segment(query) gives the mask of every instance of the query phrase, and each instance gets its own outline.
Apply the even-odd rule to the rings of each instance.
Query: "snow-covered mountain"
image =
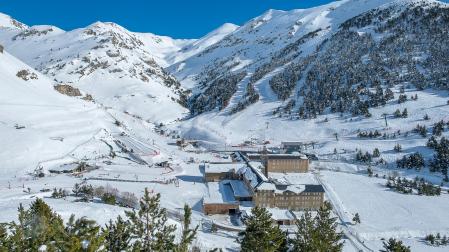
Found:
[[[62,157],[82,144],[98,142],[101,135],[105,135],[115,129],[114,119],[94,104],[60,94],[54,89],[53,82],[46,77],[6,52],[0,54],[0,137],[2,144],[0,155],[2,162],[0,173],[2,179],[6,173],[8,178],[15,176],[23,176],[25,172],[32,172],[43,161]]]
[[[166,57],[168,61],[171,65],[184,60],[197,54],[200,53],[209,47],[217,43],[229,34],[235,31],[239,26],[229,23],[225,23],[216,29],[210,32],[201,38],[197,40],[192,41],[175,53],[167,55]]]
[[[234,234],[228,229],[237,225],[232,218],[203,215],[202,202],[211,189],[203,181],[202,162],[230,162],[231,155],[206,151],[209,146],[217,149],[278,147],[281,141],[302,141],[305,145],[307,154],[316,155],[310,167],[314,177],[325,187],[326,197],[332,204],[346,238],[344,251],[379,251],[384,240],[393,237],[404,241],[415,251],[445,251],[446,247],[429,246],[422,238],[429,234],[449,235],[449,220],[444,218],[448,208],[447,161],[443,137],[449,138],[449,103],[448,99],[449,73],[449,5],[431,0],[343,0],[310,9],[285,11],[270,10],[240,26],[227,23],[199,39],[180,40],[148,33],[131,32],[117,24],[100,22],[69,32],[50,25],[28,26],[0,13],[0,43],[5,49],[0,55],[0,191],[0,222],[9,222],[16,216],[19,203],[28,204],[37,197],[44,197],[66,219],[73,213],[94,219],[103,225],[127,208],[103,204],[101,200],[81,202],[71,196],[66,199],[49,198],[53,187],[71,191],[75,183],[86,183],[140,196],[146,187],[161,195],[161,205],[177,217],[185,202],[192,207],[192,225],[201,225],[196,243],[203,251],[218,248],[238,250]],[[422,196],[418,191],[408,194],[385,186],[389,176],[413,179],[417,176],[442,187],[441,196]],[[225,236],[207,230],[208,223],[218,223],[227,229]],[[80,164],[89,165],[93,170],[63,174]],[[422,165],[414,167],[406,160],[422,158]],[[362,223],[351,225],[355,213],[362,217]],[[177,146],[192,142],[200,146]],[[178,218],[169,218],[175,224],[180,225]]]
[[[302,117],[312,117],[330,108],[334,111],[351,112],[355,114],[362,114],[366,112],[353,110],[365,102],[364,95],[370,95],[363,87],[355,88],[355,84],[374,88],[377,84],[408,83],[427,82],[426,86],[443,87],[444,72],[448,65],[439,55],[444,55],[447,50],[447,5],[436,1],[344,0],[309,9],[286,11],[270,10],[240,27],[202,52],[168,68],[181,82],[186,87],[192,88],[193,95],[188,102],[193,115],[217,109],[225,113],[235,113],[258,101],[267,102],[281,102],[284,109]],[[437,43],[439,47],[431,47],[432,43]],[[438,65],[437,71],[431,65]],[[401,41],[407,42],[401,45]]]
[[[159,37],[149,34],[142,35],[130,32],[117,24],[97,22],[87,27],[66,32],[54,26],[42,25],[30,27],[23,26],[19,29],[15,27],[0,28],[0,41],[7,50],[37,70],[59,83],[71,85],[92,96],[95,101],[104,105],[116,108],[154,122],[166,122],[181,118],[187,110],[180,104],[184,94],[178,81],[163,69],[158,63],[164,64],[165,62],[158,53],[152,54],[152,50],[159,53],[163,47],[167,51],[175,51],[189,41],[177,41],[164,37]],[[160,44],[165,45],[156,47]]]
[[[0,28],[4,28],[23,29],[27,29],[28,27],[28,26],[12,18],[8,15],[1,13],[0,14]]]

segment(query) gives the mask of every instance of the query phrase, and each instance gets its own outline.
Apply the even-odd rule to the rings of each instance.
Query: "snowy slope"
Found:
[[[210,32],[203,37],[197,40],[191,42],[185,46],[180,49],[181,50],[175,53],[176,54],[167,55],[167,60],[171,65],[175,63],[179,62],[195,55],[203,51],[213,44],[217,43],[229,34],[235,31],[239,26],[229,23],[225,23],[216,29]]]
[[[5,14],[1,13],[0,14],[0,28],[4,28],[21,29],[27,29],[28,27],[24,24],[16,20]]]
[[[186,110],[178,102],[182,91],[177,81],[165,71],[156,61],[159,58],[148,50],[149,43],[147,38],[145,44],[141,39],[141,35],[132,33],[117,24],[97,22],[85,28],[66,32],[52,26],[34,26],[24,30],[14,29],[0,29],[0,41],[8,51],[57,82],[73,85],[82,91],[91,95],[96,102],[111,107],[127,112],[151,121],[162,122],[168,122],[182,117]],[[165,39],[172,42],[171,46],[175,47],[173,40]],[[26,50],[26,48],[33,48],[33,50]]]
[[[366,11],[386,3],[391,2],[391,0],[344,0],[309,9],[286,11],[270,10],[260,16],[253,19],[240,27],[220,41],[211,46],[201,54],[187,59],[169,68],[180,80],[187,81],[197,77],[204,78],[201,75],[206,69],[216,65],[220,66],[226,63],[230,63],[234,66],[232,70],[241,69],[248,66],[254,67],[271,56],[277,51],[294,42],[303,36],[318,29],[322,29],[317,38],[307,44],[305,48],[301,48],[300,51],[313,50],[316,45],[330,34],[337,29],[340,24],[348,19]]]
[[[414,84],[427,80],[430,86],[444,86],[437,84],[446,77],[444,73],[448,65],[436,55],[444,54],[448,38],[445,27],[438,22],[447,22],[446,18],[438,19],[437,16],[447,17],[447,5],[436,1],[368,0],[344,0],[309,9],[286,11],[270,10],[242,26],[201,52],[168,68],[181,82],[184,87],[192,89],[189,106],[193,115],[217,109],[226,114],[238,112],[259,100],[269,102],[281,100],[283,105],[293,105],[287,109],[296,114],[300,107],[304,107],[306,116],[311,116],[315,113],[322,113],[328,108],[342,107],[342,112],[353,111],[358,99],[354,99],[343,105],[337,104],[343,92],[347,96],[359,91],[349,87],[361,84],[373,87],[372,83],[393,83],[406,82]],[[427,41],[435,41],[444,47],[437,53]],[[400,48],[408,53],[402,54],[393,48]],[[406,43],[400,44],[401,39],[406,39]],[[431,31],[437,29],[438,35]],[[341,89],[340,93],[331,91]],[[392,59],[383,57],[388,54]],[[436,65],[438,70],[432,69]],[[431,55],[436,57],[425,57]]]
[[[31,68],[6,52],[0,56],[0,137],[2,144],[0,155],[1,165],[0,174],[3,179],[22,176],[29,172],[33,172],[39,163],[44,161],[62,157],[80,145],[93,138],[101,132],[113,128],[113,119],[93,104],[65,96],[55,91],[52,82],[41,74],[36,72]],[[17,73],[22,70],[28,70],[35,77],[26,81],[18,77]]]

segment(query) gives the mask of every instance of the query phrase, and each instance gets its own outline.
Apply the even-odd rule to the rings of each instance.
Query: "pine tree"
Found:
[[[310,212],[306,211],[296,222],[297,230],[295,238],[292,243],[293,243],[293,251],[310,252],[315,251],[316,244],[315,231],[316,233],[315,222]]]
[[[7,242],[8,250],[17,251],[37,251],[39,247],[43,245],[47,246],[48,250],[52,251],[56,250],[61,244],[57,242],[64,240],[64,225],[61,217],[51,210],[51,209],[43,200],[39,198],[32,202],[29,209],[25,210],[22,205],[19,206],[18,211],[18,222],[12,222],[8,225],[10,236],[6,238]]]
[[[337,217],[331,217],[332,209],[332,205],[326,201],[323,205],[318,211],[317,216],[315,217],[318,230],[317,240],[318,244],[316,252],[338,252],[342,250],[343,244],[340,242],[342,238],[342,233],[337,231]]]
[[[404,108],[404,109],[401,116],[403,117],[401,118],[407,118],[408,116],[408,112],[407,108]]]
[[[395,118],[399,118],[402,117],[402,114],[400,110],[398,109],[393,113],[395,114],[393,114]]]
[[[398,241],[392,238],[390,238],[388,242],[383,242],[383,246],[385,248],[379,251],[381,252],[411,252],[410,247],[403,245],[402,241]]]
[[[375,148],[373,152],[373,157],[378,158],[376,157],[380,157],[380,152],[378,148]]]
[[[402,150],[402,146],[400,144],[396,144],[394,147],[394,151],[399,152],[403,151]]]
[[[177,228],[173,225],[167,225],[167,218],[166,209],[160,207],[160,194],[151,197],[147,188],[145,188],[144,195],[139,202],[140,208],[137,212],[135,210],[129,211],[125,211],[126,216],[129,218],[132,236],[135,240],[133,247],[134,250],[146,251],[150,251],[173,250],[175,247],[174,241],[175,237],[174,232]]]
[[[254,251],[255,247],[259,252],[265,252],[286,251],[286,235],[281,231],[279,227],[274,225],[271,218],[271,214],[264,208],[258,207],[257,206],[252,209],[250,218],[249,216],[245,221],[246,223],[246,229],[239,233],[239,238],[238,240],[241,245],[241,251],[244,252]]]
[[[83,248],[83,243],[87,243],[87,247],[86,251],[94,252],[99,250],[99,248],[103,246],[104,237],[101,233],[100,225],[99,227],[95,221],[88,219],[84,217],[77,219],[72,214],[65,228],[65,238],[59,242],[63,243],[62,247],[62,251],[81,251]]]
[[[297,221],[297,231],[295,239],[292,241],[294,249],[294,251],[315,252],[338,252],[342,251],[343,243],[341,243],[342,233],[337,231],[337,218],[331,217],[332,207],[329,202],[325,202],[323,206],[318,211],[316,216],[313,219],[308,211]]]
[[[191,208],[186,204],[184,207],[184,212],[183,227],[181,240],[178,246],[177,251],[180,252],[188,252],[189,246],[193,241],[194,240],[197,233],[197,231],[199,227],[198,225],[193,229],[190,228],[191,220]]]
[[[361,222],[360,217],[358,213],[356,213],[353,218],[352,221],[356,224],[360,224]]]
[[[129,228],[129,222],[122,219],[120,215],[114,223],[111,219],[108,224],[106,224],[102,231],[105,237],[105,247],[107,251],[114,252],[119,252],[124,251],[130,247],[131,235]]]
[[[367,170],[368,176],[371,177],[373,176],[373,171],[371,167],[370,166]]]
[[[8,233],[7,233],[8,231],[6,227],[6,224],[0,224],[0,251],[8,251],[9,244]]]

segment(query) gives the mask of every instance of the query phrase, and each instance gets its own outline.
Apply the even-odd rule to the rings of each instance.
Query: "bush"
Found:
[[[415,153],[408,156],[403,156],[402,159],[400,159],[396,161],[398,169],[399,168],[405,168],[410,169],[414,168],[418,170],[425,166],[424,160],[421,154],[419,153]]]
[[[22,69],[24,70],[17,71],[19,72],[15,75],[18,77],[26,81],[30,80],[31,79],[38,79],[38,76],[34,73],[32,73],[28,70]]]
[[[114,195],[110,193],[106,193],[102,195],[101,200],[104,201],[102,202],[106,204],[115,205],[116,203],[116,199],[115,195]]]

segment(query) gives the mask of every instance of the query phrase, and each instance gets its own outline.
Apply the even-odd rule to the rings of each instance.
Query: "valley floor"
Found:
[[[88,110],[90,114],[109,118],[110,125],[94,124],[85,131],[83,127],[77,128],[82,134],[71,142],[50,140],[50,137],[61,136],[70,140],[70,135],[78,132],[62,131],[57,134],[51,130],[52,125],[42,126],[46,120],[29,117],[22,138],[8,138],[9,131],[15,134],[18,130],[13,128],[13,119],[3,124],[4,130],[2,136],[10,145],[18,139],[34,139],[32,144],[24,142],[17,146],[31,150],[11,160],[7,151],[1,151],[2,165],[10,169],[3,170],[0,180],[1,208],[0,223],[16,219],[18,204],[28,205],[36,197],[44,198],[46,202],[66,220],[72,213],[79,217],[86,216],[102,224],[124,212],[126,208],[104,204],[99,200],[92,202],[75,202],[76,198],[56,199],[50,198],[53,188],[62,188],[70,191],[76,183],[86,182],[94,186],[110,186],[122,192],[134,193],[139,198],[145,188],[162,195],[161,205],[169,210],[170,222],[180,224],[178,217],[184,204],[189,204],[193,209],[193,223],[201,226],[195,245],[205,250],[217,247],[225,248],[230,251],[239,250],[235,240],[237,233],[220,229],[214,233],[209,232],[208,225],[213,222],[225,227],[236,228],[227,216],[207,216],[202,213],[202,199],[208,191],[199,167],[203,161],[227,161],[221,154],[209,152],[197,153],[181,150],[176,144],[175,135],[180,134],[187,138],[203,141],[205,147],[230,148],[252,138],[255,143],[266,137],[274,147],[282,140],[318,141],[315,147],[307,151],[317,155],[320,160],[312,163],[313,173],[326,190],[326,197],[334,206],[336,215],[339,219],[341,229],[346,235],[344,251],[378,251],[382,246],[382,239],[393,237],[400,239],[412,247],[412,251],[443,251],[448,248],[427,246],[422,240],[425,235],[432,233],[449,234],[449,219],[445,218],[449,203],[446,183],[441,196],[424,196],[400,194],[387,188],[383,175],[397,174],[411,178],[419,176],[439,184],[443,176],[437,173],[431,173],[426,169],[420,171],[395,169],[394,160],[404,154],[420,151],[427,158],[433,154],[425,145],[426,139],[410,132],[407,137],[403,134],[391,139],[362,139],[357,137],[358,130],[377,130],[391,134],[399,130],[404,133],[413,129],[417,123],[425,124],[431,127],[432,123],[442,119],[448,121],[448,108],[445,97],[433,92],[407,91],[420,94],[418,101],[409,101],[400,105],[392,103],[383,108],[372,109],[373,118],[352,118],[331,114],[313,120],[297,121],[286,118],[273,118],[266,114],[252,114],[252,108],[234,116],[231,120],[224,120],[224,116],[211,114],[166,126],[163,135],[157,126],[114,109],[95,106]],[[387,165],[373,165],[374,173],[380,174],[378,178],[366,176],[368,166],[354,161],[355,148],[370,152],[376,147],[380,149],[381,157],[387,161]],[[98,168],[78,175],[49,173],[49,170],[62,169],[61,165],[73,160],[86,162]],[[389,126],[385,127],[381,114],[405,107],[409,108],[409,117],[404,119],[389,118]],[[47,148],[53,151],[41,156],[29,155],[50,143],[62,146]],[[30,175],[39,165],[46,176],[39,178]],[[352,225],[352,218],[356,212],[360,214],[362,224]],[[403,146],[403,153],[396,153],[391,150],[397,142]],[[124,148],[133,149],[127,153],[113,144],[119,140]],[[157,163],[169,162],[170,167],[158,167]],[[8,110],[12,105],[0,104],[1,109]],[[430,116],[429,122],[421,119],[426,113]],[[50,127],[50,131],[36,131],[40,128]],[[85,122],[73,119],[73,123],[87,124]],[[266,120],[270,123],[268,129],[264,128]],[[252,148],[263,148],[256,143]],[[119,126],[113,124],[114,120],[119,121]],[[117,154],[110,157],[111,150]],[[338,142],[333,134],[338,133]],[[73,148],[64,147],[66,143]]]

